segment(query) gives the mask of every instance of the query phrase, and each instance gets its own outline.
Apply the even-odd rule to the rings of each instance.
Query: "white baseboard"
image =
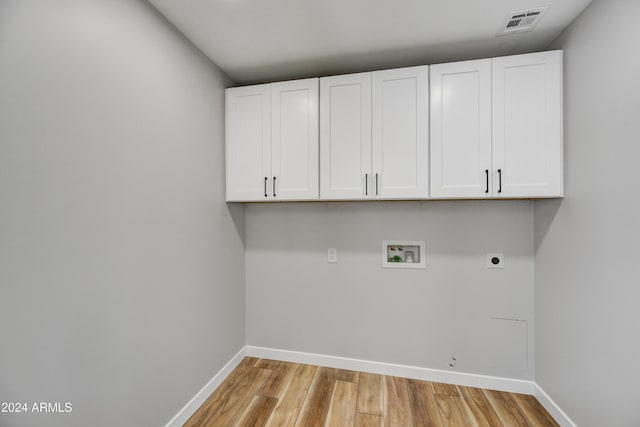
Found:
[[[534,395],[536,398],[549,413],[558,423],[562,427],[577,427],[576,425],[566,414],[544,391],[536,382],[534,389]]]
[[[297,363],[308,364],[394,376],[473,387],[533,395],[535,383],[530,381],[457,372],[379,362],[340,357],[252,346],[246,346],[247,356],[279,360]]]
[[[213,378],[171,419],[166,425],[165,427],[182,427],[183,425],[195,412],[238,365],[246,355],[247,351],[247,347],[243,347],[219,372],[215,374]]]

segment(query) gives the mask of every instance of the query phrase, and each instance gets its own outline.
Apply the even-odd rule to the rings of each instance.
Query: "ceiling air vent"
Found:
[[[534,8],[510,13],[505,19],[500,30],[497,34],[498,36],[528,32],[533,30],[542,18],[550,6],[546,6],[544,7]]]

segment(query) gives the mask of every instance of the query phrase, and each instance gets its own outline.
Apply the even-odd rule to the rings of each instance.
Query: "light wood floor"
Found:
[[[399,427],[424,426],[477,426],[481,427],[542,426],[559,426],[537,400],[531,396],[372,374],[248,357],[237,367],[188,421],[184,427],[237,426],[356,426],[395,426]]]

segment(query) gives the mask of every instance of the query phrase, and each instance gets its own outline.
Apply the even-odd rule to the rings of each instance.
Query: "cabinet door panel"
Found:
[[[271,196],[277,200],[301,200],[318,199],[318,78],[285,82],[273,83],[271,96],[272,102],[272,185]]]
[[[360,199],[371,196],[370,186],[371,180],[371,73],[355,74],[329,77],[320,79],[320,112],[321,130],[320,134],[321,170],[321,199]],[[364,187],[368,184],[369,188]]]
[[[562,196],[562,80],[561,51],[512,56],[493,59],[493,136],[494,190],[499,197],[547,197]]]
[[[264,178],[271,175],[270,140],[271,136],[270,95],[270,84],[226,89],[226,128],[225,144],[226,166],[226,201],[254,201],[265,200]]]
[[[487,181],[491,167],[491,59],[434,65],[430,67],[431,105],[431,132],[430,145],[431,197],[454,198],[479,198],[489,196],[490,186]]]
[[[428,198],[428,129],[429,115],[428,111],[429,95],[427,66],[380,71],[372,73],[372,118],[373,124],[372,141],[373,155],[373,192],[376,197],[391,199],[414,198]]]

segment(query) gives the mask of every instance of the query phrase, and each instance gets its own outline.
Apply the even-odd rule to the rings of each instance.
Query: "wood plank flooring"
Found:
[[[238,366],[186,423],[183,427],[255,427],[259,426],[278,427],[286,426],[297,427],[319,426],[326,427],[437,427],[460,426],[464,427],[559,426],[533,396],[503,392],[366,373],[247,357]]]

